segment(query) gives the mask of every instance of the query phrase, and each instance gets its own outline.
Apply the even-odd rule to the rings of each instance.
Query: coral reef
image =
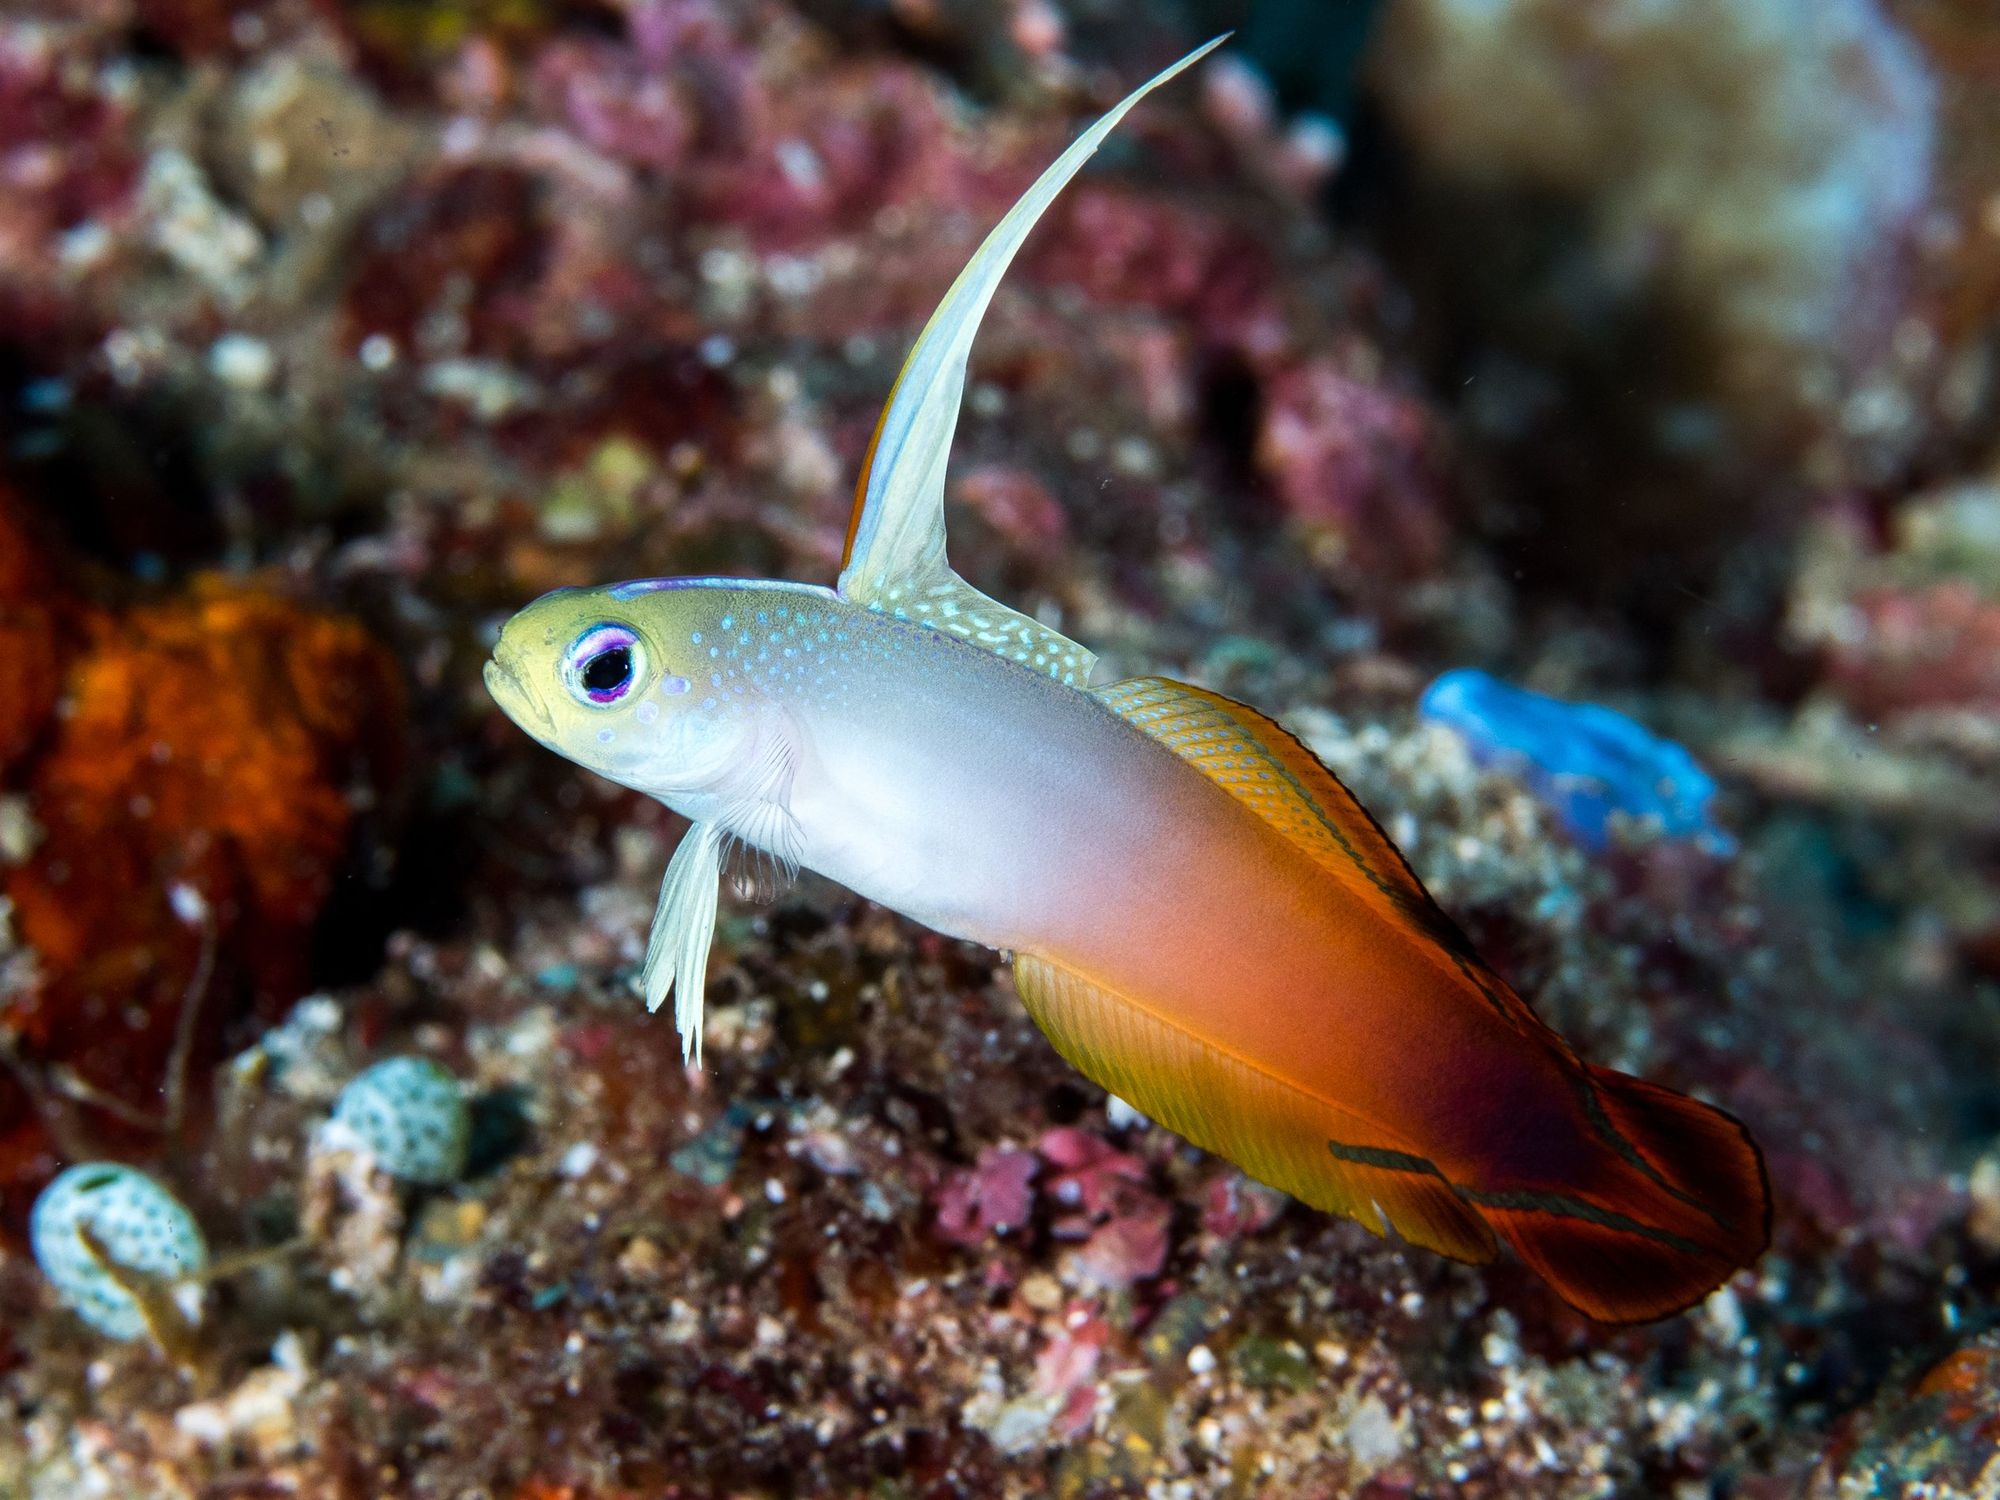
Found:
[[[976,346],[952,476],[954,562],[979,586],[1089,642],[1118,674],[1166,670],[1274,711],[1350,784],[1484,954],[1587,1054],[1731,1108],[1764,1144],[1778,1208],[1772,1254],[1683,1318],[1617,1331],[1583,1322],[1511,1262],[1464,1268],[1299,1209],[1089,1086],[1034,1031],[999,957],[916,929],[819,881],[723,902],[700,1071],[633,988],[676,819],[545,754],[492,711],[478,673],[498,623],[544,588],[654,574],[835,575],[853,475],[908,342],[981,233],[1084,118],[1191,40],[1141,0],[848,4],[841,0],[26,1],[0,18],[0,936],[0,1175],[12,1228],[66,1163],[141,1161],[215,1247],[201,1321],[173,1351],[105,1338],[71,1313],[17,1238],[0,1248],[0,1492],[653,1497],[1843,1495],[1990,1485],[2000,1233],[2000,756],[1993,405],[1995,24],[1970,0],[1389,3],[1369,71],[1380,117],[1287,113],[1310,59],[1259,65],[1260,8],[1239,55],[1139,110],[1027,246]],[[1555,804],[1579,742],[1562,732],[1526,772],[1419,712],[1425,684],[1468,667],[1568,704],[1617,705],[1620,802],[1686,813],[1664,831]],[[339,1105],[344,1087],[415,1058],[452,1113],[417,1182],[328,1116],[407,1119]]]
[[[1989,334],[2000,309],[1990,228],[1992,77],[1980,6],[1872,1],[1702,0],[1568,5],[1556,0],[1391,0],[1371,71],[1375,94],[1412,169],[1386,187],[1390,241],[1435,316],[1418,327],[1438,386],[1454,392],[1459,440],[1495,460],[1488,479],[1515,565],[1672,625],[1687,589],[1708,593],[1748,538],[1770,539],[1831,493],[1896,491],[1929,477],[1954,446],[1983,443],[1992,386]]]

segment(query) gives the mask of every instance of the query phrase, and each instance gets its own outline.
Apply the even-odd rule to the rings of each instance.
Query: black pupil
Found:
[[[601,652],[589,659],[583,667],[582,680],[586,688],[593,693],[609,693],[624,685],[630,679],[632,668],[632,654],[629,647],[619,646]]]

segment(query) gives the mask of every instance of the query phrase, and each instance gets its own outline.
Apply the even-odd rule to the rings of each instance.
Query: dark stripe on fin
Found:
[[[1434,1163],[1421,1156],[1387,1149],[1352,1145],[1330,1140],[1326,1144],[1332,1155],[1345,1162],[1385,1170],[1426,1175],[1448,1181]]]
[[[1712,1203],[1705,1202],[1668,1181],[1660,1172],[1615,1126],[1606,1111],[1593,1079],[1596,1070],[1585,1065],[1575,1076],[1574,1084],[1580,1105],[1594,1133],[1629,1165],[1677,1200],[1706,1214],[1725,1233],[1732,1232],[1736,1227],[1727,1216]]]
[[[1387,1149],[1358,1146],[1328,1140],[1328,1151],[1342,1161],[1384,1170],[1428,1176],[1445,1182],[1460,1198],[1478,1207],[1552,1214],[1645,1237],[1688,1254],[1700,1256],[1712,1253],[1710,1248],[1669,1231],[1564,1194],[1530,1191],[1485,1192],[1449,1181],[1435,1163],[1422,1156]]]
[[[1560,1194],[1522,1191],[1489,1193],[1458,1186],[1458,1195],[1479,1207],[1538,1213],[1579,1220],[1601,1227],[1636,1235],[1694,1256],[1707,1256],[1713,1253],[1710,1248],[1665,1229],[1642,1223],[1625,1215]]]

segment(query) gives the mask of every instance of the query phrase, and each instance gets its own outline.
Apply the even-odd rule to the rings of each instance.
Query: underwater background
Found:
[[[1930,1496],[2000,1494],[2000,12],[1977,0],[6,0],[0,47],[0,1497],[659,1497]],[[1770,1253],[1687,1315],[1631,1329],[1589,1323],[1514,1262],[1466,1268],[1293,1204],[1104,1096],[1060,1059],[1024,1014],[1001,956],[936,936],[819,879],[723,901],[701,1072],[632,991],[677,818],[542,751],[493,708],[478,670],[503,619],[551,587],[704,572],[831,582],[874,420],[912,338],[983,232],[1087,120],[1196,42],[1236,26],[1233,43],[1136,112],[1030,239],[977,344],[951,478],[952,560],[973,584],[1085,640],[1118,676],[1161,670],[1274,712],[1357,791],[1484,955],[1588,1056],[1726,1106],[1764,1146],[1777,1207]],[[117,1213],[55,1255],[30,1211],[61,1170],[95,1162],[44,1197],[44,1229],[92,1192]],[[206,1263],[174,1297],[139,1274]]]

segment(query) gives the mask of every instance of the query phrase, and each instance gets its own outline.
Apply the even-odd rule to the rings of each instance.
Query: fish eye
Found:
[[[645,665],[643,646],[634,632],[623,625],[601,624],[590,627],[573,643],[563,658],[562,674],[566,688],[580,702],[593,707],[608,707],[626,696],[643,673]]]

